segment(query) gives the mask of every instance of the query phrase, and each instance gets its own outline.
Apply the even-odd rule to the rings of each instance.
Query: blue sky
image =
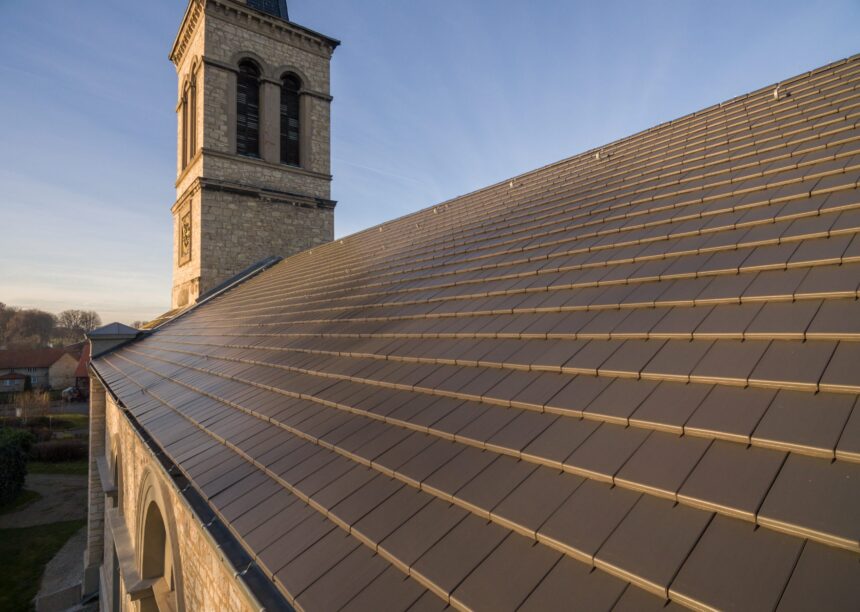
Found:
[[[344,41],[333,57],[333,198],[337,200],[336,233],[341,236],[575,154],[860,51],[860,3],[854,1],[710,2],[609,2],[466,0],[289,0],[292,20]],[[147,319],[169,308],[171,273],[171,209],[175,168],[175,73],[167,55],[186,5],[183,0],[102,0],[95,2],[0,0],[0,206],[0,302],[58,312],[67,308],[96,309],[105,321]]]

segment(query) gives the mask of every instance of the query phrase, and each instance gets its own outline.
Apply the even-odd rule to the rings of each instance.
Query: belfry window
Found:
[[[283,79],[281,89],[280,114],[280,140],[281,162],[286,164],[300,166],[300,125],[299,92],[301,88],[301,81],[295,75],[286,75]]]
[[[183,90],[180,105],[181,139],[180,143],[181,155],[181,166],[184,170],[188,163],[187,147],[189,122],[188,119],[188,106],[187,85]]]
[[[182,168],[185,168],[195,155],[197,148],[197,93],[196,95],[197,68],[195,67],[192,72],[189,79],[185,84],[182,93],[180,105],[180,114],[182,127],[181,140],[181,150]]]
[[[197,150],[197,68],[195,67],[191,75],[189,90],[188,101],[189,106],[188,115],[189,124],[188,131],[188,161],[194,158]]]
[[[245,61],[240,64],[237,82],[237,120],[236,133],[237,153],[245,156],[259,157],[259,121],[260,113],[259,96],[260,86],[259,79],[260,73],[257,67],[250,61]]]

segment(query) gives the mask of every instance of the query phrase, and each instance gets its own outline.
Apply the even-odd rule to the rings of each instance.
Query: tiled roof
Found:
[[[18,349],[0,350],[0,368],[49,368],[65,354],[70,351],[64,348],[40,348],[36,349]]]
[[[572,601],[586,609],[656,610],[665,604],[718,609],[856,609],[860,603],[860,266],[860,55],[772,86],[522,176],[295,256],[159,328],[152,335],[96,360],[97,371],[166,455],[175,462],[289,600],[308,610],[442,609],[545,610]]]
[[[142,330],[151,330],[163,324],[179,314],[185,308],[175,308],[177,309],[172,309],[158,316],[154,319],[143,324],[140,328]]]

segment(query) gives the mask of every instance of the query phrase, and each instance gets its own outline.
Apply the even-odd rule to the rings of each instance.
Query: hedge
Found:
[[[39,442],[33,445],[30,451],[30,458],[35,461],[46,462],[61,462],[82,460],[88,458],[88,448],[87,443],[79,439],[70,438],[66,439],[62,439]]]

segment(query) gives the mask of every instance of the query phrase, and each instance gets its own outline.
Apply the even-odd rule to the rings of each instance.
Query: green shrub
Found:
[[[0,505],[10,502],[17,497],[23,487],[26,476],[26,466],[27,454],[33,446],[34,436],[27,431],[10,429],[0,429]]]
[[[23,452],[28,453],[35,441],[34,435],[30,431],[22,429],[0,428],[0,443],[8,441],[12,444],[19,446]]]

